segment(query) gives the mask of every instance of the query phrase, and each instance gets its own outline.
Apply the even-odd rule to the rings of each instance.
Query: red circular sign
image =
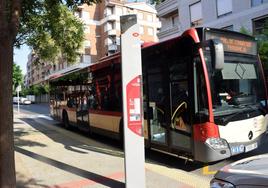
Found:
[[[132,34],[134,37],[138,37],[139,35],[140,34],[136,32]]]

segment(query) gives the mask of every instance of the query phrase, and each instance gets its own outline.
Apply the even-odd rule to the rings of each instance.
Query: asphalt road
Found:
[[[168,173],[172,174],[172,170],[178,170],[183,171],[186,173],[193,174],[198,177],[207,181],[211,179],[216,172],[218,170],[224,166],[230,163],[241,159],[247,157],[252,156],[258,154],[268,153],[268,147],[264,145],[253,151],[246,154],[240,155],[221,161],[210,164],[203,164],[189,161],[165,154],[150,150],[145,150],[146,158],[146,162],[150,164],[156,164],[164,168],[160,168],[156,169],[162,172],[158,172],[167,175]],[[23,113],[27,113],[31,116],[35,116],[41,118],[45,118],[43,119],[49,118],[49,106],[46,104],[32,104],[30,105],[21,105],[20,108]],[[90,139],[94,139],[96,142],[100,142],[109,145],[113,148],[116,155],[121,155],[123,158],[123,151],[120,146],[120,142],[104,137],[95,135],[90,137]],[[79,130],[73,129],[72,131],[79,135],[83,135],[87,138],[89,136]],[[16,111],[18,106],[14,105],[14,111]],[[57,126],[61,126],[58,123]]]

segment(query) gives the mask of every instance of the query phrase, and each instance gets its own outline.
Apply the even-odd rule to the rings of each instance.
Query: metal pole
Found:
[[[20,101],[19,94],[19,90],[17,90],[17,94],[18,104],[17,103],[18,109],[18,113],[20,113],[20,104],[19,106]]]

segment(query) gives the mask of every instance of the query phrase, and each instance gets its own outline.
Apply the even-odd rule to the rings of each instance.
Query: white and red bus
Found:
[[[237,32],[207,28],[191,28],[183,33],[180,37],[143,47],[142,52],[143,87],[144,123],[144,134],[146,146],[156,150],[189,158],[197,161],[206,162],[217,161],[235,155],[247,152],[257,148],[266,141],[267,125],[267,96],[263,70],[257,54],[257,45],[254,38]],[[121,59],[120,52],[102,59],[97,63],[81,70],[52,79],[50,83],[52,88],[51,97],[51,114],[55,117],[61,119],[66,127],[72,125],[82,129],[88,130],[92,133],[103,134],[117,139],[123,138],[121,66]]]

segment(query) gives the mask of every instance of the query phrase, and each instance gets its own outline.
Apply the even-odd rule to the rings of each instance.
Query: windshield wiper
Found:
[[[255,108],[249,105],[250,106],[243,106],[239,105],[235,107],[241,107],[241,110],[237,112],[234,113],[234,114],[226,116],[227,117],[222,117],[220,120],[220,122],[224,125],[225,125],[232,119],[240,114],[245,113],[250,113],[257,110],[257,108]],[[250,111],[248,110],[251,109]]]

